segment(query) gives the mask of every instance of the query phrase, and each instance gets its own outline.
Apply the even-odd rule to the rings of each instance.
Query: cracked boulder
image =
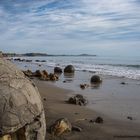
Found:
[[[69,98],[68,103],[78,105],[83,106],[87,104],[87,101],[82,95],[78,94],[74,96]]]
[[[4,59],[0,58],[0,140],[6,140],[10,139],[15,140],[45,140],[46,127],[45,122],[45,118],[44,111],[41,99],[39,92],[37,88],[31,81],[27,79],[23,73],[19,70],[10,62]]]

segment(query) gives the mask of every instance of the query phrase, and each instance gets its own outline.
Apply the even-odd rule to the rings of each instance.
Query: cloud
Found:
[[[139,41],[140,33],[140,5],[139,1],[135,0],[99,0],[81,0],[77,1],[73,0],[31,0],[27,1],[23,0],[20,1],[16,0],[15,1],[11,0],[0,0],[0,30],[1,36],[0,40],[1,44],[0,48],[3,48],[7,46],[12,46],[12,48],[16,47],[21,46],[22,49],[30,46],[38,49],[42,46],[42,50],[45,45],[53,44],[54,47],[57,47],[57,42],[63,45],[63,49],[68,43],[74,44],[74,42],[80,42],[85,42],[91,44],[95,43],[100,44],[100,42],[106,42],[106,44],[111,44],[112,41],[116,42],[121,42],[126,44],[132,42]],[[75,47],[79,45],[75,43]],[[55,41],[56,43],[51,43]],[[82,43],[78,43],[81,45]],[[84,44],[86,48],[85,43]]]

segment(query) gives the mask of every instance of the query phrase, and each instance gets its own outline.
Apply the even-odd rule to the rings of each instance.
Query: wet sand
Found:
[[[34,80],[34,81],[38,88],[40,92],[42,99],[44,105],[46,118],[47,128],[56,120],[60,118],[68,118],[73,125],[77,125],[83,129],[82,132],[74,132],[67,133],[59,137],[52,137],[47,130],[46,140],[56,139],[57,140],[139,140],[140,138],[140,133],[139,135],[140,130],[140,126],[139,124],[134,122],[133,120],[121,121],[107,117],[107,116],[100,112],[101,113],[94,111],[94,108],[91,110],[84,106],[79,106],[68,104],[65,102],[68,98],[70,95],[74,94],[74,91],[63,89],[55,86],[47,82],[45,82],[38,80]],[[98,116],[101,116],[104,120],[104,124],[99,124],[89,123],[89,120],[94,119]]]

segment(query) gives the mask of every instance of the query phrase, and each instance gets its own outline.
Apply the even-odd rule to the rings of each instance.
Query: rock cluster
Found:
[[[27,59],[15,58],[14,61],[25,62],[32,62],[32,60]]]
[[[29,77],[36,77],[40,79],[40,80],[51,81],[56,81],[60,78],[55,74],[51,74],[53,73],[47,74],[49,73],[45,70],[37,70],[34,72],[33,72],[29,70],[25,71],[23,71],[24,74]]]

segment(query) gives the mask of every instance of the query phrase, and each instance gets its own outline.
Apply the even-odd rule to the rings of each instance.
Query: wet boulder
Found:
[[[70,97],[68,101],[68,103],[78,105],[83,106],[87,104],[87,101],[82,95],[78,94],[73,97]]]
[[[75,69],[73,65],[69,65],[65,67],[64,72],[67,73],[74,73],[75,71]]]
[[[42,77],[43,73],[41,70],[36,70],[34,74],[36,77]]]
[[[91,83],[96,84],[98,84],[102,82],[102,78],[101,80],[100,76],[96,75],[93,75],[91,78]]]
[[[55,136],[59,136],[63,134],[63,133],[70,132],[71,132],[72,128],[72,126],[68,119],[66,118],[61,118],[57,120],[56,120],[54,124],[50,127],[50,133]]]
[[[50,73],[49,76],[49,80],[52,81],[56,81],[60,78],[55,74]]]
[[[46,71],[36,70],[36,72],[34,74],[35,77],[37,77],[42,80],[46,80],[47,78],[47,72]]]
[[[62,69],[59,67],[55,67],[54,69],[54,73],[62,73]]]
[[[45,70],[42,71],[43,75],[45,75],[47,78],[49,74],[48,73],[48,72]]]

